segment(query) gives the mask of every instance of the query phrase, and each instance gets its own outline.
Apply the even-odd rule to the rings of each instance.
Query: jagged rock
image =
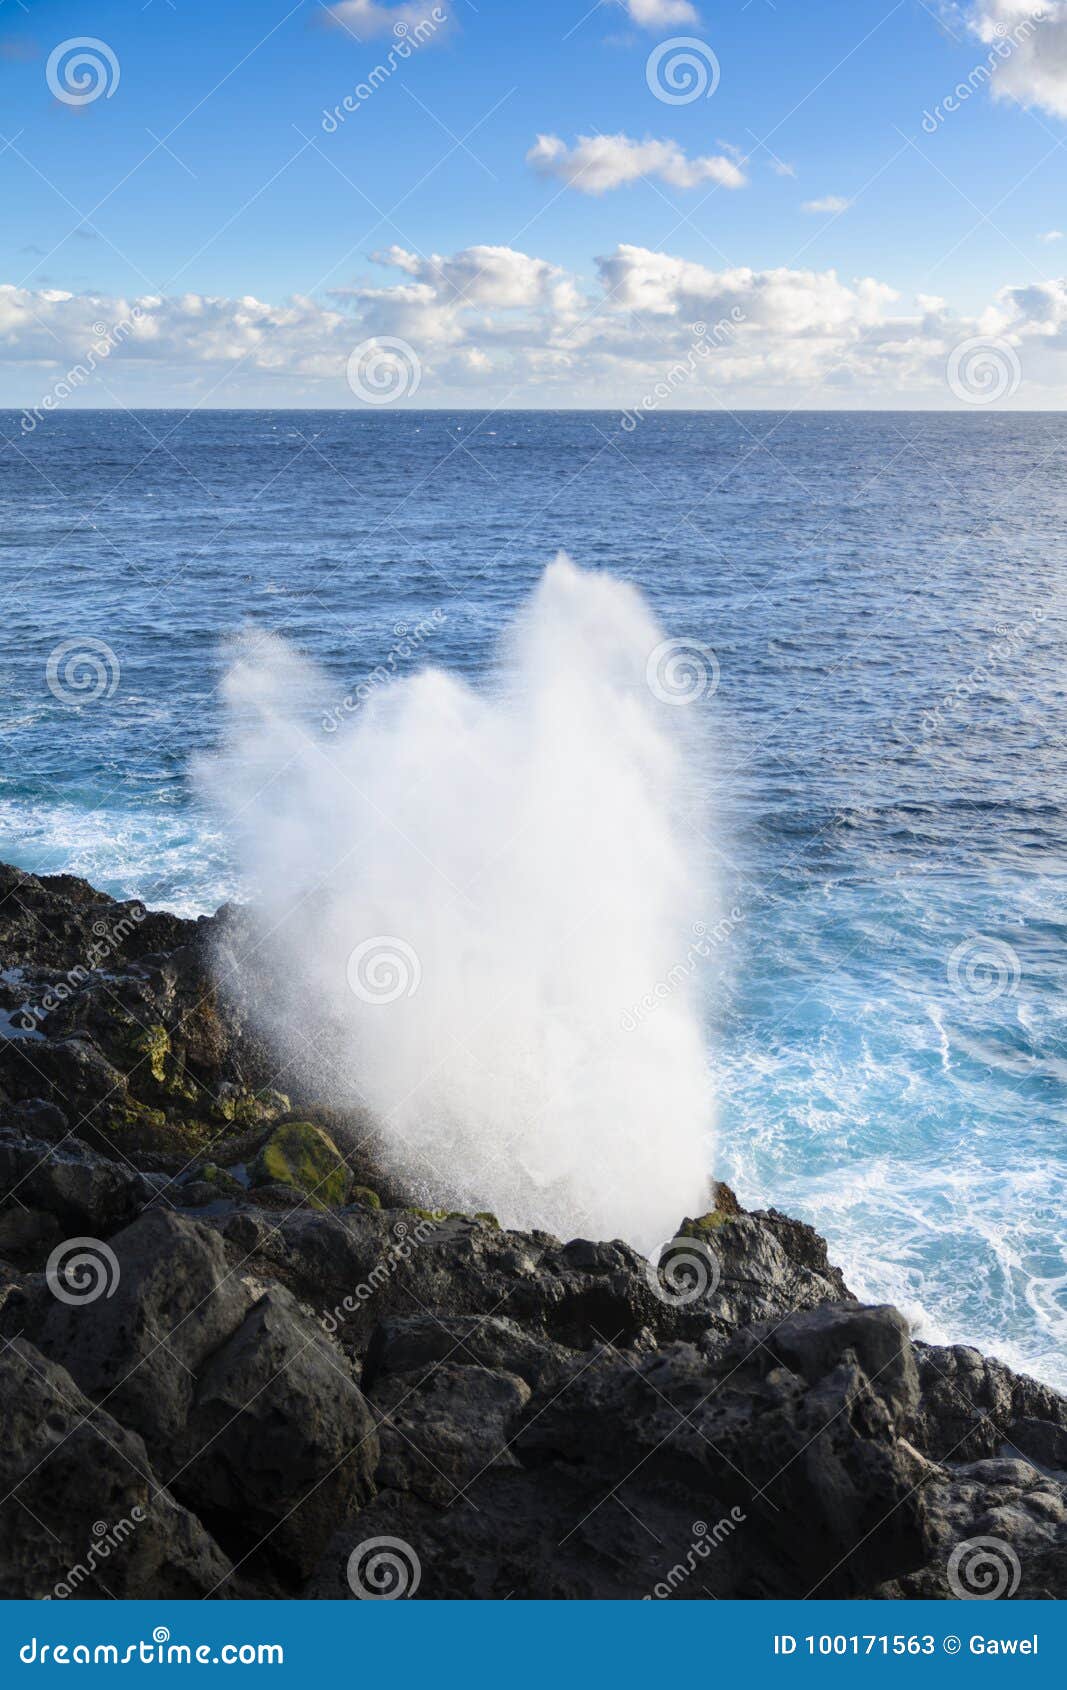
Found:
[[[960,1466],[923,1490],[927,1565],[880,1594],[928,1599],[990,1598],[1047,1599],[1062,1597],[1067,1566],[1067,1501],[1063,1487],[1022,1460],[985,1460]]]
[[[157,1207],[109,1240],[118,1274],[106,1269],[96,1299],[71,1304],[57,1299],[43,1282],[29,1291],[22,1307],[4,1306],[4,1322],[19,1321],[45,1354],[64,1365],[87,1397],[106,1403],[110,1412],[141,1435],[164,1468],[177,1466],[184,1453],[183,1435],[193,1403],[198,1373],[208,1358],[237,1328],[257,1294],[230,1270],[218,1235],[168,1211]]]
[[[0,864],[0,958],[5,969],[19,966],[58,971],[88,970],[103,951],[113,971],[147,953],[169,951],[189,941],[203,924],[157,911],[148,911],[138,901],[118,902],[77,877],[68,875],[37,876]]]
[[[447,1360],[517,1376],[533,1387],[543,1387],[565,1376],[573,1354],[561,1346],[534,1337],[510,1319],[493,1316],[481,1318],[418,1316],[385,1319],[376,1327],[365,1357],[363,1375],[365,1386],[371,1390],[378,1379],[397,1374],[418,1373]]]
[[[0,1211],[0,1255],[16,1258],[38,1254],[50,1248],[61,1239],[63,1230],[55,1216],[44,1211],[20,1206],[11,1206]]]
[[[293,1187],[305,1195],[315,1208],[342,1208],[352,1184],[352,1176],[337,1147],[323,1129],[307,1122],[289,1122],[276,1127],[265,1141],[251,1170],[253,1185],[284,1185]]]
[[[86,1399],[68,1373],[21,1338],[0,1353],[0,1472],[5,1528],[0,1534],[0,1594],[5,1598],[81,1597],[154,1598],[163,1590],[177,1599],[236,1594],[228,1585],[231,1564],[197,1518],[179,1505],[157,1479],[142,1439]]]
[[[938,1347],[919,1343],[915,1347],[921,1384],[921,1400],[915,1434],[916,1446],[937,1461],[961,1463],[1006,1453],[1028,1457],[1045,1466],[1067,1466],[1067,1400],[1049,1387],[1014,1373],[1009,1367],[967,1346]]]
[[[320,1598],[348,1595],[347,1557],[360,1541],[383,1533],[415,1545],[421,1562],[423,1598],[639,1597],[651,1593],[685,1548],[693,1553],[693,1575],[671,1591],[676,1596],[851,1596],[870,1589],[892,1571],[921,1566],[925,1540],[916,1484],[922,1464],[895,1435],[896,1421],[915,1397],[905,1325],[895,1311],[850,1306],[835,1323],[844,1347],[834,1355],[824,1311],[791,1316],[781,1329],[790,1367],[750,1336],[713,1367],[688,1344],[676,1343],[638,1360],[610,1349],[574,1362],[572,1381],[541,1402],[536,1395],[510,1447],[519,1467],[486,1466],[449,1504],[431,1500],[411,1460],[383,1469],[393,1486],[335,1537],[307,1593]],[[463,1375],[500,1380],[470,1367],[438,1370],[450,1425],[470,1424],[459,1444],[476,1444],[480,1400]],[[730,1521],[730,1549],[701,1559],[702,1525]],[[863,1362],[884,1357],[882,1378],[868,1376]],[[393,1376],[391,1399],[403,1379]]]
[[[681,1281],[625,1244],[502,1230],[493,1216],[445,1214],[430,1183],[414,1192],[381,1163],[372,1122],[321,1102],[315,1052],[274,1091],[271,1061],[252,1031],[252,924],[238,911],[193,924],[115,904],[72,876],[39,878],[0,868],[0,1011],[0,1095],[0,1464],[33,1514],[9,1498],[0,1535],[0,1595],[42,1594],[81,1559],[94,1525],[155,1494],[152,1515],[117,1546],[104,1578],[118,1596],[293,1595],[333,1596],[352,1595],[348,1556],[376,1535],[403,1538],[421,1562],[420,1597],[739,1597],[952,1595],[953,1561],[972,1538],[994,1538],[1020,1568],[1009,1595],[1047,1597],[1067,1594],[1067,1402],[974,1350],[913,1345],[897,1312],[857,1305],[816,1232],[774,1211],[747,1213],[723,1185],[709,1214],[680,1222]],[[96,1296],[57,1275],[51,1253],[75,1242],[99,1254],[103,1281]],[[298,1154],[276,1168],[266,1143],[314,1143],[335,1207],[317,1209]]]
[[[199,1378],[184,1435],[189,1457],[174,1485],[180,1494],[206,1516],[236,1518],[256,1538],[269,1539],[271,1551],[291,1559],[305,1574],[314,1566],[321,1544],[342,1517],[351,1517],[372,1493],[380,1449],[375,1423],[341,1353],[282,1287],[273,1287],[255,1304],[236,1331],[210,1359]]]
[[[107,1232],[141,1212],[153,1198],[153,1189],[136,1170],[93,1153],[75,1139],[57,1145],[23,1137],[0,1125],[0,1202],[7,1198],[28,1206],[36,1205],[67,1225]]]
[[[382,1487],[407,1490],[448,1507],[463,1497],[463,1488],[491,1467],[519,1465],[510,1447],[531,1394],[529,1386],[517,1376],[481,1368],[442,1362],[425,1372],[392,1375],[379,1383],[372,1401],[381,1418],[379,1430],[382,1457],[377,1480]]]

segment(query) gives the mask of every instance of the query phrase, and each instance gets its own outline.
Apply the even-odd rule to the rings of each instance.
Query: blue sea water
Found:
[[[0,730],[0,856],[37,871],[77,871],[109,890],[195,913],[239,892],[224,838],[190,791],[189,760],[219,735],[218,688],[234,633],[249,624],[285,635],[336,678],[340,698],[382,663],[401,673],[425,659],[479,678],[499,633],[556,550],[639,583],[670,632],[714,649],[720,685],[700,703],[716,752],[713,864],[723,906],[740,912],[707,965],[709,1027],[720,1101],[717,1167],[749,1204],[773,1204],[818,1226],[859,1295],[899,1302],[926,1336],[976,1344],[1043,1378],[1067,1387],[1067,1060],[1064,986],[1067,792],[1064,581],[1067,544],[1067,417],[1049,414],[650,414],[628,432],[608,413],[174,412],[56,414],[26,433],[15,413],[0,413],[0,585],[5,681]],[[100,651],[105,697],[55,697],[45,681],[49,655],[66,642]]]

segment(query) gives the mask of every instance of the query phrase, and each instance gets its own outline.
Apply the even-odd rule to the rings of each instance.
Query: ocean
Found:
[[[1067,1388],[1067,1168],[1064,953],[1066,815],[1064,553],[1067,542],[1067,417],[1002,413],[649,413],[627,427],[611,412],[104,412],[59,413],[28,429],[17,412],[0,413],[0,578],[6,682],[0,726],[0,857],[39,872],[75,871],[113,893],[196,914],[244,893],[220,820],[205,811],[190,780],[190,760],[218,742],[220,682],[242,628],[280,633],[336,680],[338,700],[433,662],[479,683],[503,629],[557,551],[638,584],[669,633],[715,654],[695,709],[712,750],[712,821],[706,843],[719,919],[701,972],[718,1103],[716,1169],[750,1206],[775,1206],[816,1225],[859,1296],[899,1303],[925,1338],[973,1344]]]

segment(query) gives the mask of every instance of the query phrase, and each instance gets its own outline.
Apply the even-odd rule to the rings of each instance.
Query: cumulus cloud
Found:
[[[476,245],[449,257],[416,255],[399,246],[372,255],[377,263],[403,271],[447,303],[461,302],[507,309],[545,303],[559,287],[569,287],[563,272],[555,265],[505,246]]]
[[[682,24],[697,23],[699,16],[696,7],[687,0],[621,0],[632,21],[640,27],[651,29]]]
[[[811,214],[839,214],[847,210],[851,204],[850,199],[837,195],[828,195],[823,197],[810,200],[802,203],[801,209],[805,212]]]
[[[526,160],[543,175],[553,176],[586,194],[599,195],[646,177],[658,177],[674,188],[691,189],[709,181],[728,188],[744,187],[747,178],[736,162],[729,157],[709,155],[690,159],[676,142],[647,139],[638,141],[621,133],[613,135],[580,136],[571,149],[556,135],[539,135]]]
[[[989,48],[987,62],[971,74],[988,80],[995,98],[1008,99],[1027,107],[1036,106],[1060,117],[1067,116],[1067,0],[976,0],[966,15],[970,30]]]
[[[1057,278],[1045,282],[1001,289],[985,318],[987,329],[1021,342],[1031,339],[1040,340],[1047,347],[1067,348],[1067,278]]]
[[[1038,237],[1042,242],[1047,244],[1055,242],[1064,238],[1064,232],[1056,229],[1052,229],[1041,233]]]
[[[362,40],[389,35],[402,36],[408,32],[417,30],[423,44],[428,44],[441,35],[445,25],[452,20],[448,0],[403,0],[398,4],[380,4],[378,0],[340,0],[324,8],[329,21]]]
[[[597,258],[590,275],[582,278],[535,254],[486,243],[448,254],[419,254],[399,245],[376,254],[376,268],[350,288],[323,301],[297,297],[279,304],[249,296],[143,295],[138,299],[0,286],[0,405],[32,408],[51,390],[69,404],[213,403],[343,406],[356,402],[345,378],[350,353],[368,342],[401,341],[419,363],[419,404],[632,406],[673,371],[670,403],[685,406],[776,404],[952,404],[945,367],[953,348],[975,335],[1008,341],[1019,357],[1025,383],[1013,403],[1062,404],[1067,385],[1067,278],[1001,289],[978,316],[958,314],[943,298],[926,295],[905,302],[885,280],[789,266],[718,268],[635,244],[623,244]]]
[[[849,285],[842,283],[833,269],[821,272],[784,268],[757,271],[744,267],[716,272],[701,264],[637,246],[622,244],[611,255],[598,259],[598,271],[606,293],[619,304],[654,318],[692,319],[724,316],[737,306],[751,327],[763,326],[778,334],[790,336],[815,332],[833,334],[847,327],[879,323],[898,296],[892,288],[869,277]]]

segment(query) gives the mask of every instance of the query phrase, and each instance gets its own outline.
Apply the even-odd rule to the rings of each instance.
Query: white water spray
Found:
[[[255,641],[226,683],[232,722],[227,750],[203,774],[229,817],[260,930],[258,958],[270,983],[257,1010],[280,1055],[321,1076],[323,1102],[364,1106],[376,1122],[386,1160],[437,1205],[493,1210],[505,1224],[592,1237],[620,1236],[648,1250],[670,1238],[682,1216],[707,1207],[711,1095],[690,957],[694,923],[708,914],[708,888],[677,815],[690,785],[685,739],[696,712],[675,707],[648,681],[649,656],[663,648],[664,634],[634,587],[580,569],[561,556],[550,566],[507,640],[494,681],[479,691],[435,668],[381,689],[333,734],[308,725],[308,699],[332,700],[323,679],[279,640]]]

